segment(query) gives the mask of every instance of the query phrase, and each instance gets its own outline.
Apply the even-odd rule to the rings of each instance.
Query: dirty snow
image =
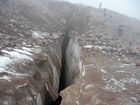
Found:
[[[124,83],[123,83],[119,81],[114,78],[112,78],[108,81],[111,82],[113,82],[115,86],[117,86],[122,89],[125,90],[126,90]]]
[[[27,96],[29,97],[25,97],[25,100],[30,101],[32,101],[33,100],[31,96]]]
[[[15,71],[8,67],[8,66],[14,62],[14,60],[9,58],[10,57],[0,56],[0,73],[5,72],[6,72],[13,75],[21,76],[25,76],[27,74],[20,74],[15,72]],[[3,78],[7,78],[5,77],[3,77]],[[2,78],[2,77],[1,77],[1,78]]]
[[[119,90],[115,89],[117,88],[109,84],[107,84],[104,89],[109,91],[116,92]]]
[[[59,82],[59,78],[55,65],[54,65],[50,56],[48,56],[49,63],[50,63],[52,68],[53,74],[54,75],[55,75],[53,79],[53,83],[54,87],[55,87],[58,88],[56,87],[60,84],[58,84]]]
[[[10,67],[10,65],[15,63],[16,62],[23,61],[24,60],[28,60],[33,61],[33,59],[29,56],[33,55],[29,52],[24,50],[18,49],[14,49],[14,51],[12,51],[2,50],[3,53],[5,53],[5,56],[0,56],[0,73],[4,73],[5,72],[9,74],[13,75],[17,77],[24,77],[29,75],[27,74],[22,74],[18,73],[13,69]],[[0,77],[0,79],[8,80],[10,83],[11,79],[10,81],[11,78],[8,76],[4,75],[5,76]]]
[[[133,97],[130,97],[130,99],[136,102],[138,101],[137,98]]]
[[[121,92],[122,90],[126,90],[125,85],[125,83],[121,81],[116,79],[113,77],[110,78],[106,79],[108,78],[103,78],[103,80],[105,80],[107,84],[106,85],[104,88],[106,90],[114,92]]]
[[[119,81],[121,81],[125,83],[131,83],[129,84],[133,83],[137,85],[140,84],[140,81],[138,79],[134,78],[130,77],[132,78],[126,78]]]

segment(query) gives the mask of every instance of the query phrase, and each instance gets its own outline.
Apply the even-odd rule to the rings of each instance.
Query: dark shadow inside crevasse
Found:
[[[67,87],[66,78],[66,50],[70,39],[69,36],[66,35],[63,40],[62,47],[62,62],[61,60],[62,64],[61,75],[59,88],[59,92]]]
[[[50,105],[60,105],[61,103],[62,97],[60,96],[54,101],[52,101]]]
[[[66,36],[65,34],[65,36],[62,43],[61,47],[62,51],[62,58],[61,62],[62,62],[61,74],[59,88],[58,92],[61,93],[59,92],[67,87],[66,78],[65,80],[66,76],[65,73],[66,75],[66,50],[70,39],[68,35],[67,37],[68,34],[68,32]],[[51,101],[50,105],[60,105],[61,103],[62,98],[60,95],[55,101]],[[45,105],[47,105],[46,103]]]

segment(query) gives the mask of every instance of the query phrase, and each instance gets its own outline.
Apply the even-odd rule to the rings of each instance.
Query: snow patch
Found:
[[[9,81],[7,82],[11,82],[11,78],[8,76],[4,75],[3,77],[0,77],[0,79],[3,79]]]
[[[101,67],[100,71],[105,74],[107,72],[102,68]]]
[[[19,89],[20,88],[28,85],[28,83],[23,83],[25,84],[18,85],[17,84],[16,89]]]
[[[30,52],[34,52],[39,53],[41,52],[41,48],[40,50],[39,46],[33,46],[36,48],[32,48],[22,47],[22,51],[23,50]]]
[[[95,45],[84,45],[83,48],[91,48]]]
[[[22,47],[23,50],[31,52],[33,51],[33,48]]]
[[[87,64],[89,65],[85,65],[85,67],[95,66],[93,65],[95,64]]]
[[[76,104],[79,105],[79,101],[76,101]]]
[[[92,84],[89,84],[85,86],[85,89],[93,88],[96,87]]]
[[[25,50],[17,49],[15,49],[13,50],[19,53],[29,55],[34,55],[29,52]]]
[[[126,67],[127,67],[131,64],[124,64],[120,65],[121,68]]]
[[[59,37],[57,33],[53,33],[52,36],[54,39],[58,39]]]
[[[98,49],[102,50],[103,46],[99,46],[97,45],[93,47],[95,48],[93,49]]]
[[[119,73],[124,73],[124,71],[115,71]]]
[[[82,76],[85,76],[85,69],[82,73]]]
[[[49,90],[48,84],[45,84],[46,90]]]
[[[44,38],[50,36],[50,34],[48,33],[44,33],[46,32],[42,33],[44,32],[33,31],[32,36],[34,38]]]
[[[34,60],[30,57],[24,54],[18,53],[20,52],[12,51],[11,52],[6,50],[3,50],[1,51],[7,54],[14,59],[24,60],[25,59],[33,61]]]
[[[4,72],[5,70],[4,71],[5,66],[6,66],[11,63],[12,63],[12,60],[8,57],[0,56],[0,72]]]

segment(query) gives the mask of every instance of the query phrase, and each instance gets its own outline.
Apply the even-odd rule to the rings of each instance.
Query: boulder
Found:
[[[132,48],[131,49],[131,53],[134,54],[139,54],[140,52],[138,51],[140,50],[135,47],[134,47]]]
[[[122,61],[122,63],[129,64],[130,62],[131,61],[127,58],[124,58]]]
[[[140,61],[136,61],[135,64],[136,66],[140,66]]]

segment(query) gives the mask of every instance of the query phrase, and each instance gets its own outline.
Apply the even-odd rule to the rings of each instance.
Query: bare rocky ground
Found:
[[[100,53],[99,51],[94,50],[90,48],[82,48],[81,46],[80,56],[81,54],[81,59],[79,59],[79,64],[75,65],[75,60],[72,61],[75,68],[73,70],[70,66],[70,70],[72,70],[71,74],[74,81],[73,80],[73,85],[72,85],[65,89],[60,93],[63,98],[61,105],[140,105],[139,101],[140,97],[139,92],[140,92],[139,88],[140,84],[140,72],[139,74],[140,67],[136,67],[136,66],[133,62],[128,64],[124,63],[121,62],[122,59],[115,56],[109,55],[104,55],[104,53]],[[78,71],[78,76],[77,74]]]
[[[140,105],[140,29],[140,21],[108,10],[104,17],[104,10],[85,6],[78,4],[73,4],[66,2],[57,1],[31,0],[0,0],[0,73],[0,105],[50,105],[51,101],[57,99],[59,95],[58,91],[61,86],[63,90],[59,93],[62,97],[61,105]],[[59,80],[62,78],[64,83]],[[63,63],[62,57],[66,63]],[[62,41],[70,38],[70,40]],[[64,47],[67,51],[63,50]],[[67,47],[66,41],[68,43]]]
[[[140,56],[140,47],[139,49],[140,44],[139,39],[140,39],[138,27],[139,27],[139,22],[135,24],[134,20],[125,16],[121,16],[118,14],[111,13],[109,10],[105,17],[102,10],[91,10],[91,17],[88,22],[87,29],[83,34],[76,32],[71,32],[69,36],[71,37],[67,50],[67,56],[66,54],[67,64],[67,72],[66,79],[70,86],[60,92],[62,99],[61,105],[140,105],[140,88],[139,90],[140,84],[140,68],[139,64]],[[106,17],[110,15],[114,15],[110,22]],[[134,26],[136,28],[131,28]]]

